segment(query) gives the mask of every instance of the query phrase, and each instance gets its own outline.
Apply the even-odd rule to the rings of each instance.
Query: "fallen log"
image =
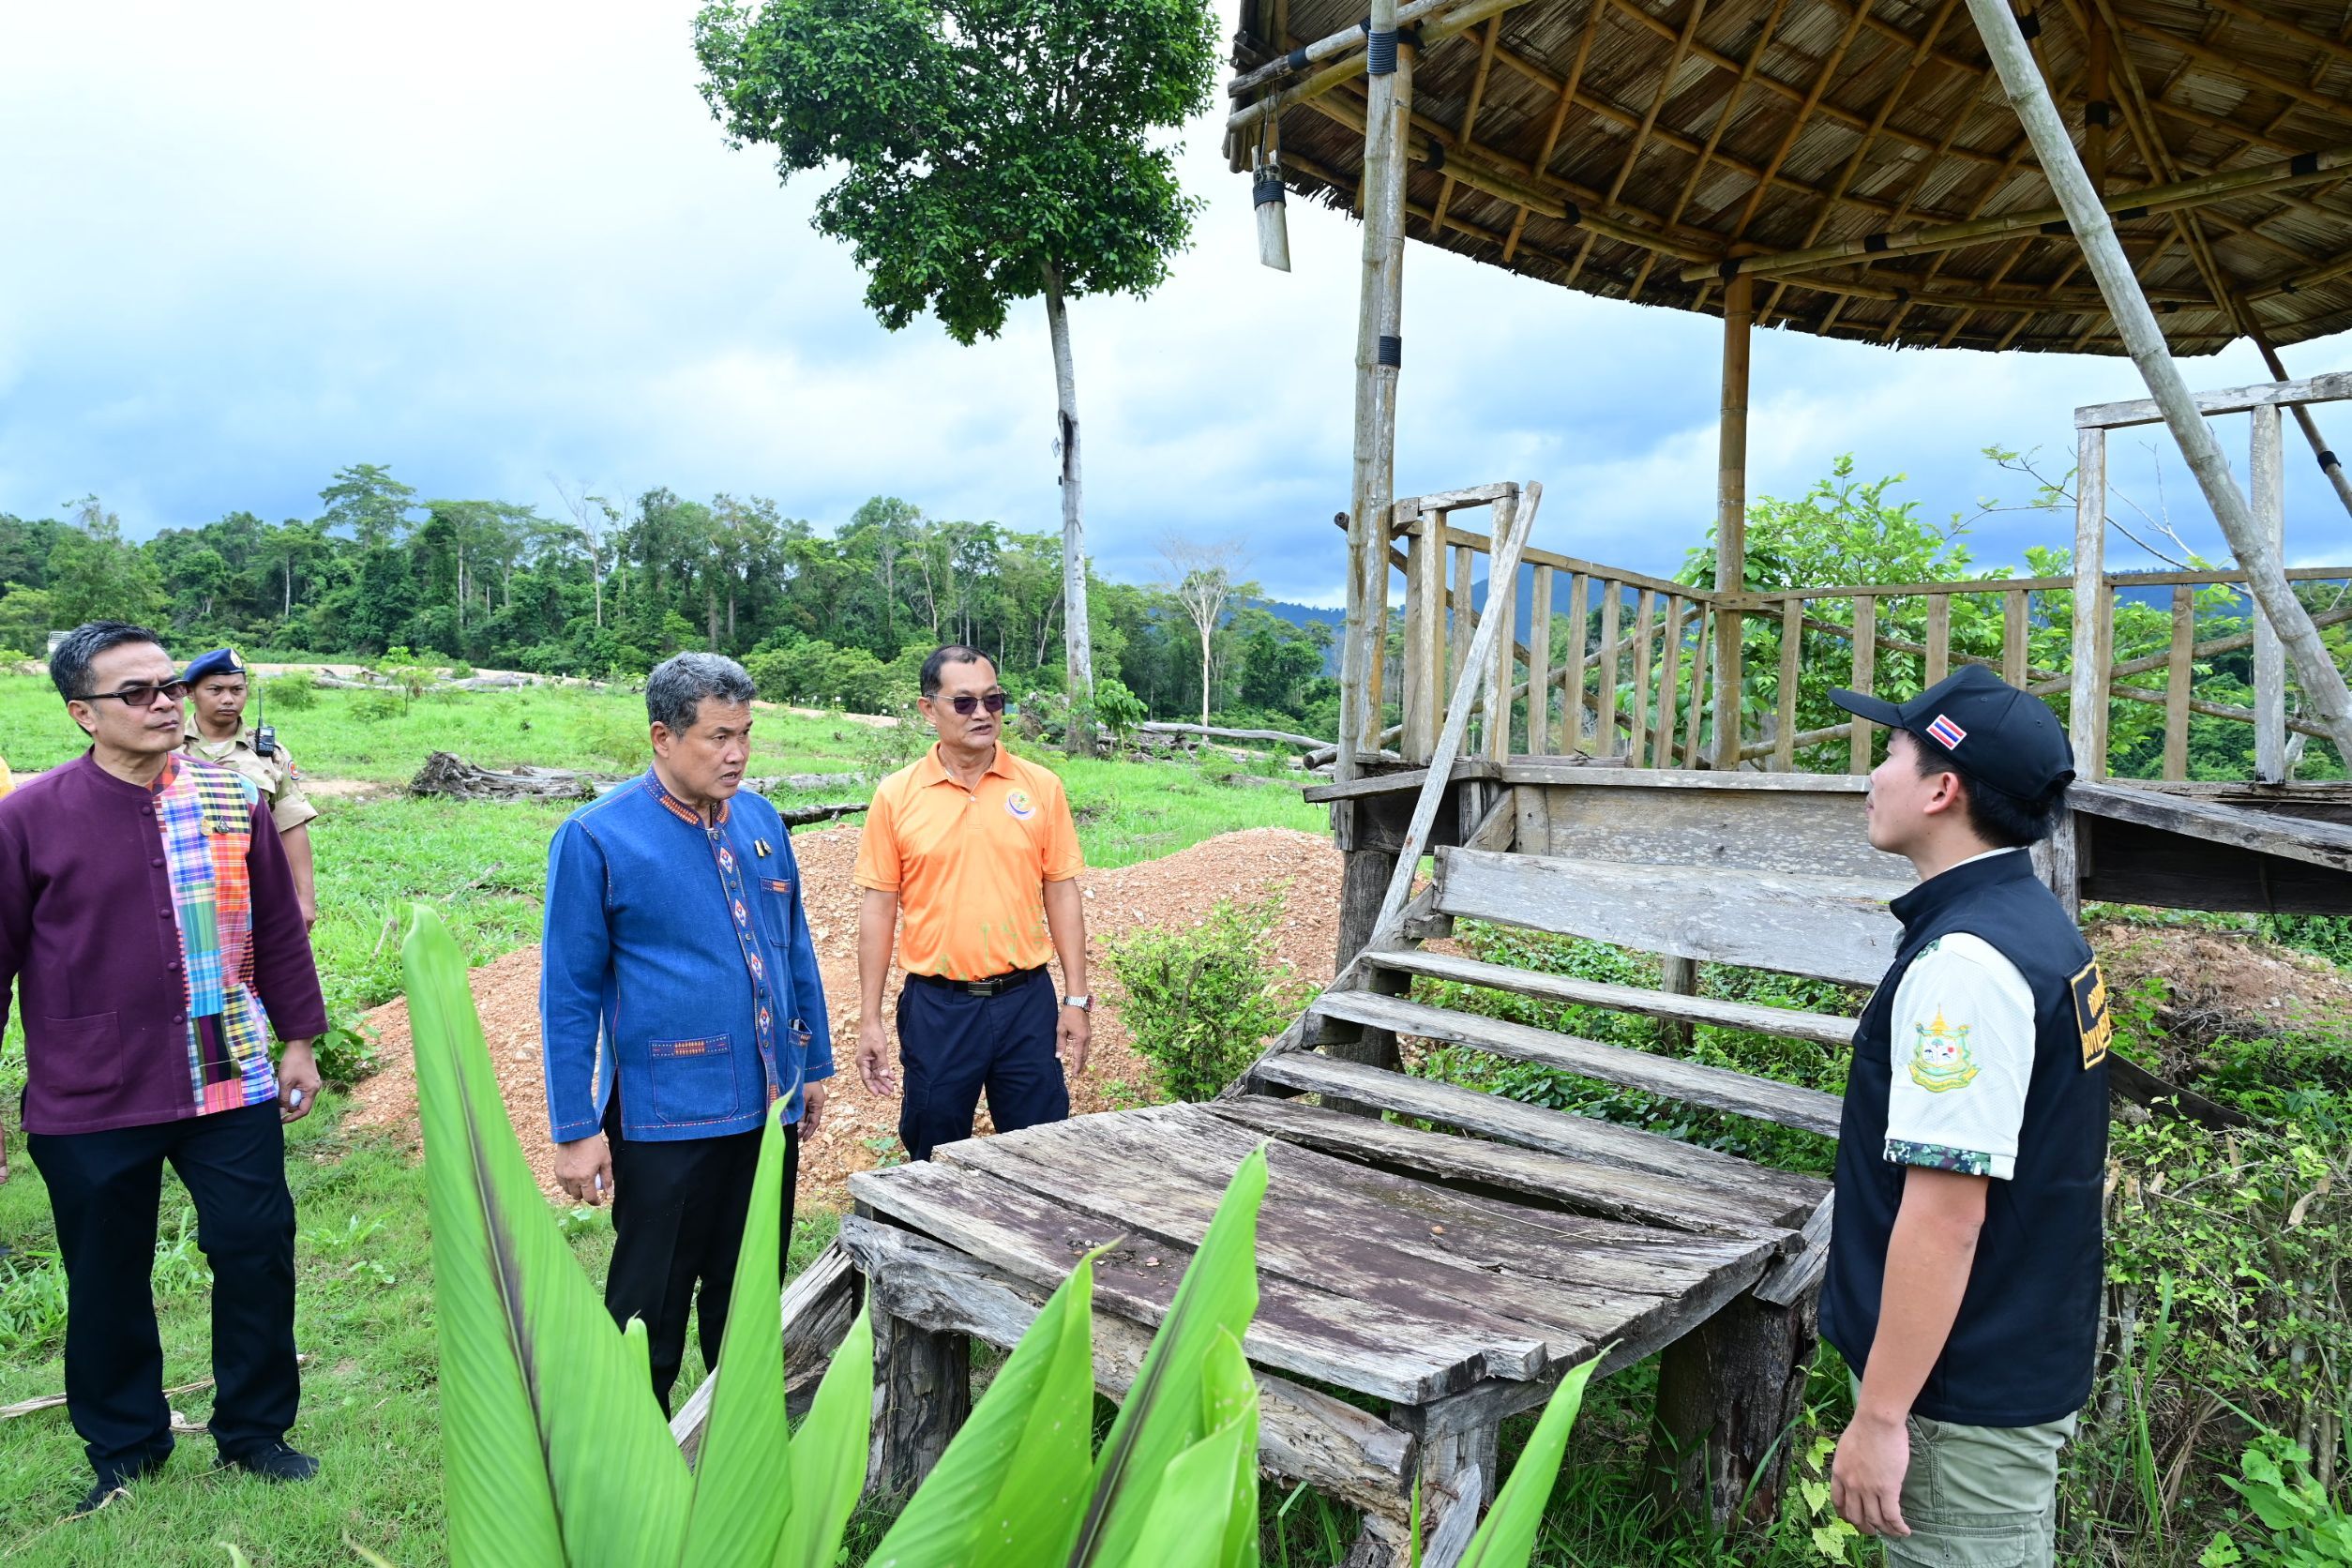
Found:
[[[577,770],[523,766],[509,770],[487,770],[449,753],[435,751],[409,784],[410,794],[466,799],[520,799],[592,800],[608,789],[637,775],[594,773]],[[792,774],[746,778],[743,786],[761,793],[858,788],[866,781],[857,774]],[[865,809],[864,803],[791,808],[783,811],[789,825],[826,820],[848,812]]]
[[[1138,726],[1138,732],[1147,734],[1191,735],[1220,740],[1283,744],[1313,749],[1330,749],[1332,745],[1315,737],[1274,730],[1237,729],[1162,721],[1150,721]]]
[[[776,807],[787,828],[831,821],[843,816],[867,811],[870,803],[866,800],[793,807]]]

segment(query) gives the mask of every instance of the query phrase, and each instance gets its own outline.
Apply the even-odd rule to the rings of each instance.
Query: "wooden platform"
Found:
[[[843,1244],[868,1275],[889,1366],[882,1425],[884,1479],[904,1485],[925,1470],[954,1427],[934,1418],[940,1388],[962,1363],[961,1335],[1009,1346],[1082,1254],[1109,1245],[1096,1265],[1097,1321],[1109,1333],[1097,1380],[1120,1393],[1243,1156],[1267,1142],[1271,1179],[1259,1223],[1260,1309],[1245,1348],[1267,1387],[1265,1465],[1352,1502],[1371,1515],[1364,1560],[1394,1557],[1417,1475],[1435,1539],[1448,1507],[1492,1493],[1497,1423],[1541,1401],[1560,1371],[1598,1353],[1614,1369],[1674,1342],[1804,1245],[1801,1229],[1826,1192],[1825,1183],[1760,1170],[1631,1129],[1575,1154],[1464,1138],[1251,1094],[1225,1103],[1113,1112],[941,1148],[931,1161],[852,1177],[858,1214],[844,1227]],[[1311,1384],[1386,1402],[1385,1420],[1316,1392]],[[1530,1107],[1518,1109],[1570,1132],[1602,1125]],[[1717,1180],[1691,1180],[1707,1164]]]

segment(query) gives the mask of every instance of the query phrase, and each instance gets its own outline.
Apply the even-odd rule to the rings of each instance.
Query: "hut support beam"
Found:
[[[2319,466],[2348,512],[2352,512],[2352,477],[2347,477],[2344,465],[2333,451],[2328,447],[2309,409],[2300,404],[2293,406],[2292,412]],[[2250,308],[2245,311],[2248,335],[2260,353],[2272,377],[2279,382],[2291,381],[2282,358],[2269,338],[2254,321]]]
[[[1744,274],[1732,279],[1725,289],[1725,330],[1719,428],[1718,510],[1715,584],[1717,593],[1739,593],[1744,590],[1744,539],[1751,346],[1754,319],[1754,279]],[[1726,771],[1738,769],[1741,755],[1741,614],[1736,609],[1718,611],[1715,638],[1714,702],[1715,768]]]
[[[2033,143],[2037,159],[2057,192],[2127,350],[2148,387],[2239,561],[2259,609],[2276,629],[2303,688],[2305,702],[2343,755],[2352,759],[2352,694],[2284,574],[2280,550],[2255,517],[2171,355],[2106,213],[2092,187],[2014,16],[2002,0],[1968,0],[1969,9],[2008,96]]]

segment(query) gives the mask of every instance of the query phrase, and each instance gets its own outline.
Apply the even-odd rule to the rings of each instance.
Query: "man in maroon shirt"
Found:
[[[69,1291],[65,1359],[68,1408],[97,1474],[81,1513],[160,1468],[173,1448],[151,1277],[162,1167],[169,1160],[195,1202],[202,1248],[214,1273],[214,1437],[224,1464],[273,1481],[309,1480],[317,1462],[285,1443],[300,1397],[294,1341],[294,1210],[285,1179],[283,1123],[309,1112],[321,1085],[310,1042],[326,1028],[322,998],[290,869],[266,807],[236,774],[176,752],[185,688],[154,632],[119,622],[95,622],[72,631],[52,655],[51,676],[92,745],[81,759],[38,776],[0,802],[0,1028],[14,980],[27,1048],[23,1113],[30,1153],[46,1183]],[[285,1048],[273,1068],[266,1045],[273,1025]]]

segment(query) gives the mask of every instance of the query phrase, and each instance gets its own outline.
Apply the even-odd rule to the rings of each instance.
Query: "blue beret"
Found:
[[[233,649],[223,647],[203,655],[189,664],[181,678],[191,686],[212,676],[245,673]]]

